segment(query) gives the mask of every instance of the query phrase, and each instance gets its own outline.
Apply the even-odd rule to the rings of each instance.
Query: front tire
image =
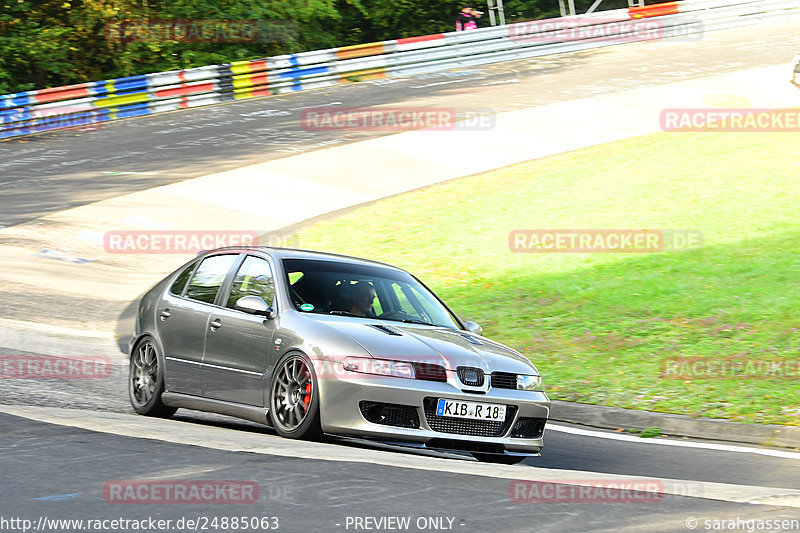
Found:
[[[320,416],[320,400],[318,387],[312,364],[306,356],[298,353],[290,353],[283,357],[275,367],[270,388],[269,417],[273,427],[280,436],[288,438],[307,440],[318,440],[322,435]]]
[[[137,344],[131,355],[128,384],[129,398],[135,412],[142,415],[166,418],[170,417],[178,410],[163,404],[161,396],[164,391],[164,383],[163,364],[154,341],[150,337],[145,337]]]
[[[473,457],[480,462],[499,464],[513,465],[523,461],[528,457],[524,456],[503,455],[495,454],[479,453],[472,453]]]

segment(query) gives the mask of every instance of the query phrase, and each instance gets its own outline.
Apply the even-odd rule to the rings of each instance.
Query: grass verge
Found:
[[[302,247],[382,260],[410,270],[440,294],[461,316],[480,322],[488,336],[526,353],[539,367],[552,398],[613,406],[731,419],[744,422],[800,425],[800,382],[795,376],[665,379],[662,373],[665,358],[703,358],[800,363],[800,319],[796,310],[800,299],[800,141],[792,133],[660,133],[528,162],[383,200],[301,230],[296,237]],[[519,229],[629,229],[700,230],[704,245],[690,250],[642,254],[512,254],[507,243],[510,230]]]

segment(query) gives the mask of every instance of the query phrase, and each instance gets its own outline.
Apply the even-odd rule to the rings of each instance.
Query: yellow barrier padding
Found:
[[[336,52],[336,54],[339,59],[345,59],[361,57],[375,55],[379,55],[384,53],[383,43],[379,42],[370,43],[341,47]]]
[[[113,107],[130,104],[149,101],[148,93],[144,92],[142,93],[136,93],[128,95],[117,95],[97,100],[92,103],[97,107],[104,108],[109,107]]]
[[[357,78],[358,81],[364,81],[373,79],[386,78],[386,69],[383,67],[373,69],[368,69],[340,74],[339,82],[342,83],[350,82],[352,78]]]

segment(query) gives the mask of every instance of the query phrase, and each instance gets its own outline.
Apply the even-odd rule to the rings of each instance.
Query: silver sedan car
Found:
[[[281,248],[224,248],[202,253],[154,286],[140,301],[130,348],[129,398],[137,414],[169,417],[179,408],[216,412],[271,425],[283,438],[312,439],[326,434],[371,439],[417,447],[471,452],[478,460],[511,464],[540,452],[550,404],[537,369],[524,355],[484,337],[478,324],[460,319],[427,287],[406,271],[381,263],[351,257]]]

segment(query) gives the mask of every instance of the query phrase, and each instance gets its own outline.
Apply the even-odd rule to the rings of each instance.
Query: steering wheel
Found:
[[[382,319],[388,319],[397,318],[402,319],[410,316],[404,311],[400,310],[394,311],[387,311],[377,316],[377,318]]]

